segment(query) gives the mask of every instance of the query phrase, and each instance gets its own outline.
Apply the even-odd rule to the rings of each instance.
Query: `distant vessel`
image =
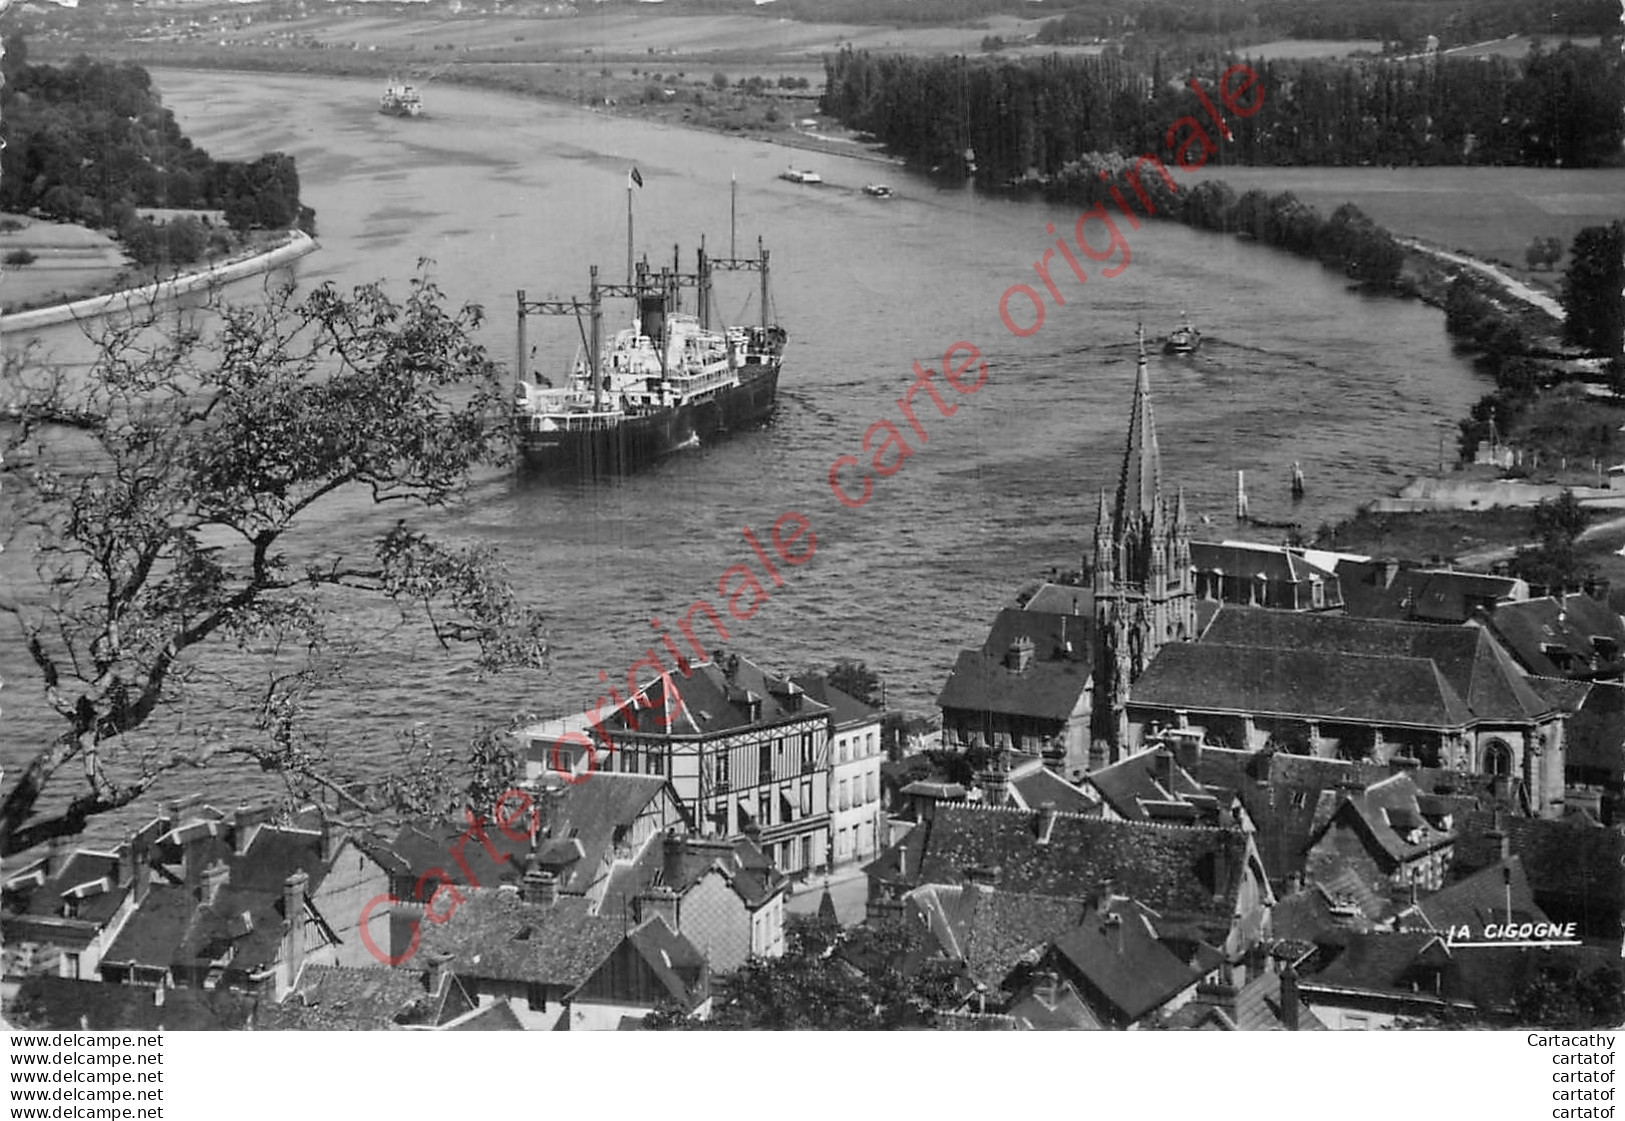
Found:
[[[884,184],[867,184],[862,189],[864,194],[878,198],[889,198],[893,197],[893,192],[891,186]]]
[[[1191,354],[1201,345],[1201,334],[1190,322],[1187,315],[1184,322],[1167,337],[1164,347],[1165,352],[1176,354]]]
[[[519,380],[514,418],[516,441],[527,464],[537,469],[589,475],[620,475],[682,447],[708,442],[714,436],[764,422],[773,412],[786,331],[769,320],[768,253],[759,247],[756,259],[711,259],[701,248],[696,273],[652,272],[646,263],[639,264],[633,284],[600,284],[596,267],[592,268],[589,300],[528,302],[519,293]],[[579,319],[584,311],[590,319],[581,329],[586,353],[577,356],[563,388],[524,378],[526,314],[573,314]],[[761,276],[761,317],[759,325],[710,328],[711,276],[716,269],[758,271]],[[600,340],[603,298],[632,298],[636,310],[631,323],[605,344]],[[678,294],[683,285],[697,288],[700,315],[679,311]]]
[[[784,172],[780,174],[779,178],[795,183],[805,185],[820,185],[823,181],[820,174],[811,170],[797,169],[793,165]]]
[[[416,117],[421,115],[422,109],[421,97],[413,86],[392,77],[389,82],[380,100],[380,112],[388,115],[406,117]]]

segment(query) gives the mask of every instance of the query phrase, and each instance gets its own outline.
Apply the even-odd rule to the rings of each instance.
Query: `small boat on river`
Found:
[[[402,117],[419,117],[422,112],[422,98],[413,86],[392,77],[380,99],[380,112],[386,115]]]
[[[796,169],[793,165],[779,175],[780,179],[803,185],[818,185],[823,183],[821,175],[814,171],[807,169]]]
[[[1195,352],[1201,344],[1201,333],[1190,323],[1188,315],[1181,325],[1168,335],[1164,345],[1165,352],[1173,354],[1190,354]]]
[[[893,197],[893,193],[892,189],[889,185],[872,183],[865,185],[862,189],[864,194],[875,198],[888,199]]]

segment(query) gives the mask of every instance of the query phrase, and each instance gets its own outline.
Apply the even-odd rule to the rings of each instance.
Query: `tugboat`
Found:
[[[806,169],[796,169],[792,164],[785,172],[781,173],[778,178],[802,185],[817,185],[822,184],[823,180],[817,172]]]
[[[380,112],[386,115],[402,117],[417,117],[421,115],[422,109],[421,97],[413,86],[392,77],[380,99]]]
[[[1190,354],[1195,352],[1201,344],[1201,333],[1190,323],[1188,314],[1181,325],[1168,335],[1164,345],[1165,352],[1172,354]]]
[[[515,438],[526,464],[534,469],[595,476],[624,474],[680,448],[709,443],[714,436],[765,422],[773,413],[786,331],[769,320],[768,252],[759,246],[756,259],[712,259],[701,247],[694,275],[663,269],[657,274],[640,262],[632,284],[603,284],[592,267],[589,300],[527,302],[519,292],[519,380],[514,416]],[[586,351],[573,364],[564,388],[525,379],[525,321],[528,314],[576,315],[584,311],[589,321],[580,325]],[[761,273],[761,317],[759,325],[711,328],[711,274],[718,269]],[[631,323],[606,343],[600,338],[604,298],[630,298],[636,307]],[[683,285],[697,288],[699,315],[679,310],[678,293]]]

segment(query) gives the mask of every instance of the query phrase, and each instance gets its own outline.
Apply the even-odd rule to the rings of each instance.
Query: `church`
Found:
[[[943,713],[944,745],[950,747],[991,746],[1043,755],[1048,765],[1071,778],[1118,760],[1128,740],[1128,692],[1163,645],[1193,639],[1197,629],[1190,533],[1182,490],[1170,501],[1164,492],[1145,347],[1142,330],[1126,445],[1113,501],[1101,490],[1092,556],[1083,556],[1079,582],[1046,583],[1016,607],[1002,610],[982,648],[962,651],[938,701]]]
[[[1335,570],[1323,570],[1283,547],[1192,543],[1183,490],[1165,493],[1143,334],[1116,495],[1100,492],[1091,554],[1083,556],[1079,575],[1054,578],[1002,610],[981,649],[962,651],[941,695],[944,747],[988,747],[1043,756],[1046,765],[1073,781],[1144,749],[1170,728],[1197,730],[1207,743],[1251,752],[1269,748],[1354,762],[1439,768],[1462,775],[1493,776],[1506,802],[1536,816],[1561,816],[1565,801],[1569,682],[1525,674],[1483,625],[1353,617],[1346,613]],[[1228,553],[1246,553],[1244,571]],[[1271,567],[1266,553],[1291,563]]]

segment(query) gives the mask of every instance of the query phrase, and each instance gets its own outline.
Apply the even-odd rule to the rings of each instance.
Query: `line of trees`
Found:
[[[1268,102],[1263,112],[1231,123],[1236,139],[1220,148],[1219,163],[1274,166],[1345,166],[1367,164],[1593,166],[1618,162],[1625,128],[1617,107],[1625,100],[1625,70],[1616,54],[1566,44],[1554,52],[1535,51],[1518,62],[1501,58],[1388,61],[1270,60],[1255,66]],[[871,133],[898,154],[926,167],[949,165],[969,148],[983,180],[1002,185],[1025,176],[1045,179],[1087,151],[1160,152],[1170,123],[1202,111],[1192,90],[1153,60],[1149,74],[1109,52],[1097,57],[1050,56],[1029,61],[879,56],[847,48],[825,59],[826,87],[821,109],[852,127]]]
[[[249,162],[215,160],[183,135],[171,111],[163,108],[146,69],[133,64],[99,62],[83,56],[63,67],[28,64],[25,42],[11,36],[4,55],[0,111],[6,123],[6,147],[0,158],[0,210],[31,212],[125,233],[138,231],[137,207],[219,209],[233,230],[299,227],[314,230],[314,212],[300,202],[298,177],[293,156],[274,152]],[[171,253],[184,259],[183,247],[171,246]]]
[[[1375,290],[1401,289],[1405,251],[1390,234],[1351,202],[1340,206],[1329,218],[1288,190],[1273,194],[1258,188],[1239,195],[1223,180],[1207,179],[1175,191],[1148,165],[1131,178],[1135,163],[1115,154],[1090,153],[1066,166],[1045,189],[1051,198],[1086,207],[1100,204],[1110,213],[1115,193],[1128,201],[1142,191],[1151,203],[1143,208],[1157,217],[1172,219],[1197,228],[1242,235],[1301,256],[1312,257]]]

